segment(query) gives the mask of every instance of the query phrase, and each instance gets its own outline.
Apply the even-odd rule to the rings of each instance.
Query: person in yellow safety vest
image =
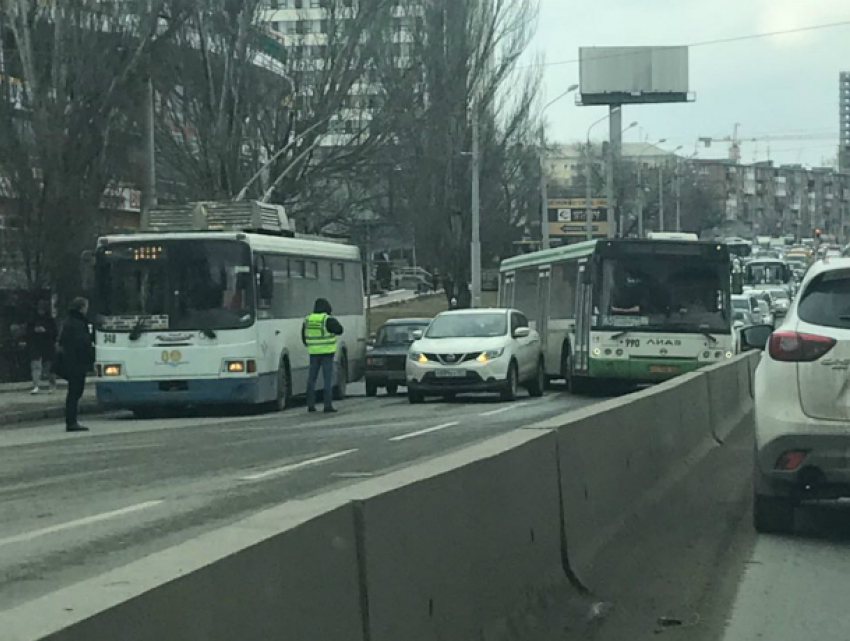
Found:
[[[324,405],[324,413],[331,413],[337,412],[332,405],[333,374],[335,357],[337,350],[337,337],[343,334],[343,328],[337,319],[332,316],[332,308],[329,302],[323,298],[318,298],[314,304],[313,312],[306,317],[302,327],[302,341],[307,348],[310,358],[310,362],[307,392],[307,403],[309,412],[315,412],[315,387],[320,369],[323,373]]]

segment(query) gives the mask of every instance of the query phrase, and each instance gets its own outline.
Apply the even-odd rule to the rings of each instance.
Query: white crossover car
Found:
[[[796,505],[806,501],[850,498],[850,467],[847,462],[850,451],[850,258],[837,258],[814,264],[806,275],[798,294],[791,303],[783,326],[771,333],[769,327],[757,326],[742,330],[743,349],[767,347],[754,378],[756,438],[754,520],[758,532],[793,532]]]
[[[542,396],[545,383],[545,371],[539,334],[529,327],[526,317],[519,311],[507,309],[477,309],[444,312],[434,318],[422,336],[411,345],[407,360],[406,373],[409,402],[421,403],[427,395],[436,395],[450,398],[459,393],[472,392],[498,392],[504,400],[515,400],[520,385],[524,385],[532,396]]]

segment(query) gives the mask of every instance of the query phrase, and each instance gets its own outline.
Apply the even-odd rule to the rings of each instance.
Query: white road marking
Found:
[[[0,540],[0,547],[11,544],[28,541],[50,534],[107,520],[148,509],[162,504],[164,500],[155,500],[141,503],[124,508],[91,516],[29,532],[5,538]]]
[[[514,404],[494,410],[486,412],[480,413],[479,416],[484,417],[492,416],[496,415],[517,409],[528,404],[524,402],[518,404]]]
[[[242,477],[241,480],[246,481],[255,481],[286,473],[339,458],[360,451],[357,449],[350,449],[295,463],[258,473]]]
[[[371,472],[350,472],[348,473],[335,473],[331,474],[332,477],[341,478],[369,478],[375,476],[375,473]]]
[[[414,432],[393,437],[392,436],[389,440],[394,442],[401,441],[438,431],[459,425],[459,422],[452,422],[428,428]]]

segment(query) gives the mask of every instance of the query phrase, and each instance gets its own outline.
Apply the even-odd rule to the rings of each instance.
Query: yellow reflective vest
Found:
[[[329,332],[326,327],[326,322],[329,316],[328,314],[320,313],[312,313],[305,318],[305,340],[310,355],[320,355],[335,354],[337,350],[337,336]]]

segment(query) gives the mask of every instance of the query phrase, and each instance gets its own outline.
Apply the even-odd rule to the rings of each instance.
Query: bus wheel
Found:
[[[348,367],[346,356],[342,356],[340,360],[337,375],[337,383],[333,390],[333,400],[340,401],[344,400],[347,395],[347,389]]]
[[[375,397],[378,391],[378,387],[375,383],[371,383],[367,382],[365,385],[366,389],[366,397]]]
[[[292,398],[292,386],[287,361],[282,361],[279,367],[277,381],[277,396],[275,404],[278,411],[283,411],[291,406]]]

